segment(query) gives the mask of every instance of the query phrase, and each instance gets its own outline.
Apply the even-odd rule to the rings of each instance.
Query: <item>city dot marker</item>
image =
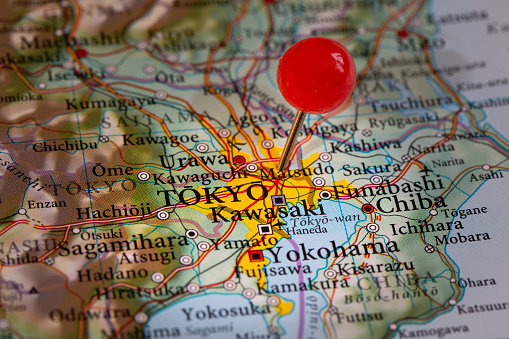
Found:
[[[152,281],[158,283],[163,281],[164,280],[164,276],[163,274],[159,272],[156,272],[151,275],[151,277]]]
[[[361,208],[364,213],[368,214],[373,213],[375,209],[373,205],[369,204],[364,204]]]
[[[192,263],[192,261],[193,261],[191,256],[187,255],[183,255],[179,258],[179,262],[183,265],[188,265]]]
[[[337,272],[335,270],[331,269],[326,269],[328,270],[325,270],[323,274],[324,274],[325,278],[329,279],[333,279],[337,276]]]
[[[241,155],[238,155],[233,157],[233,161],[235,164],[241,166],[239,165],[244,165],[246,163],[246,159]]]
[[[378,232],[380,228],[378,224],[374,223],[369,223],[366,227],[366,228],[370,233],[374,233]]]
[[[324,186],[326,182],[325,179],[324,179],[320,177],[315,177],[317,178],[312,179],[312,183],[316,186],[319,187]]]
[[[247,288],[243,290],[242,294],[245,298],[249,299],[253,299],[256,295],[256,293],[253,289],[249,288]]]
[[[246,166],[246,170],[249,172],[256,172],[258,170],[258,166],[255,164],[249,164]]]
[[[157,213],[157,218],[161,220],[165,220],[169,218],[169,213],[165,211],[161,211]]]
[[[265,52],[261,50],[258,50],[254,52],[254,56],[257,58],[263,58],[265,56]]]
[[[154,94],[155,98],[158,99],[162,100],[167,98],[168,94],[166,91],[162,90],[157,90]]]
[[[219,137],[220,136],[224,138],[229,137],[231,135],[231,131],[227,129],[223,128],[225,129],[222,129],[218,130]]]
[[[301,128],[307,113],[316,114],[328,113],[339,107],[348,100],[353,91],[356,78],[356,71],[354,61],[347,49],[334,40],[322,37],[313,37],[302,40],[291,46],[279,60],[277,72],[277,82],[282,95],[290,105],[299,110],[289,135],[278,166],[280,172],[285,170],[289,162]]]
[[[190,229],[185,232],[186,237],[190,239],[194,239],[198,236],[198,232],[197,231],[193,229]]]
[[[145,324],[148,320],[148,315],[144,313],[140,312],[140,313],[135,314],[134,319],[135,322],[139,324]]]
[[[150,178],[150,174],[147,172],[142,171],[137,174],[137,178],[141,181],[146,181]]]
[[[138,50],[144,50],[148,48],[148,43],[144,41],[138,41],[137,43],[136,41],[135,48]]]
[[[116,73],[118,69],[118,67],[114,64],[108,64],[104,66],[104,69],[107,73],[112,74]]]
[[[74,67],[74,63],[70,60],[65,60],[64,62],[63,60],[62,67],[65,69],[73,69]]]
[[[319,197],[322,199],[327,200],[331,198],[332,196],[332,194],[328,191],[320,191],[319,193]]]
[[[151,64],[148,64],[143,67],[143,71],[148,74],[152,74],[155,73],[156,69],[156,67],[155,66]]]
[[[274,144],[275,143],[271,140],[267,139],[261,142],[261,146],[265,149],[269,149],[273,148]]]
[[[170,53],[165,56],[165,60],[169,62],[174,62],[178,61],[178,56],[174,53]]]
[[[203,143],[198,143],[196,146],[197,151],[201,153],[207,152],[209,148],[207,144]]]
[[[357,96],[356,96],[354,100],[354,103],[360,106],[365,105],[367,101],[366,97],[361,95]]]
[[[324,152],[319,155],[319,159],[324,162],[328,162],[331,161],[332,157],[332,155],[330,153]]]
[[[85,49],[81,49],[81,48],[77,50],[76,51],[76,56],[79,58],[83,58],[87,56],[88,54],[88,53]]]
[[[10,327],[10,321],[7,319],[0,319],[0,331],[8,330]]]
[[[202,241],[197,244],[198,249],[203,252],[208,250],[210,248],[210,244],[206,242]]]
[[[268,297],[267,301],[268,305],[273,306],[278,306],[280,303],[280,298],[276,296],[271,296],[269,297]]]
[[[234,281],[228,280],[229,281],[225,281],[223,285],[224,289],[228,291],[232,291],[236,289],[237,285]]]
[[[405,30],[400,30],[399,32],[398,30],[398,34],[397,32],[399,38],[406,38],[408,36],[408,32]]]

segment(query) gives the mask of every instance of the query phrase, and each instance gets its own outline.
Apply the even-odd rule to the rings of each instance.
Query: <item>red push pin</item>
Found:
[[[280,91],[289,104],[299,110],[291,130],[281,157],[278,169],[281,173],[287,166],[296,143],[297,136],[305,119],[306,113],[317,114],[327,113],[341,106],[350,96],[354,88],[356,77],[356,71],[354,62],[347,49],[333,39],[319,37],[312,37],[298,42],[288,49],[280,59],[277,71],[277,80]]]

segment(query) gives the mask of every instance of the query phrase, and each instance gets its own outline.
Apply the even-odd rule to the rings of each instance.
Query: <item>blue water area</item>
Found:
[[[270,313],[262,314],[263,309],[256,309],[249,300],[240,295],[214,293],[205,295],[200,293],[168,307],[151,316],[145,327],[144,334],[147,338],[173,338],[178,330],[180,337],[189,339],[198,338],[219,339],[241,337],[249,338],[258,336],[266,338],[269,326],[265,323],[264,316],[270,319],[274,312],[274,308],[266,308]]]
[[[338,246],[348,244],[348,239],[354,235],[356,226],[367,223],[365,215],[361,210],[346,203],[327,200],[322,200],[324,214],[299,217],[289,217],[285,219],[287,232],[291,235],[291,239],[282,239],[271,251],[265,250],[264,257],[270,260],[270,264],[266,266],[265,271],[267,278],[267,290],[276,294],[285,300],[293,302],[294,307],[291,313],[281,318],[277,326],[285,330],[284,337],[297,339],[299,331],[303,331],[305,337],[324,337],[323,326],[318,326],[319,330],[314,330],[311,324],[315,321],[321,322],[320,312],[327,307],[323,289],[317,289],[310,287],[310,283],[325,280],[323,273],[330,265],[334,257],[332,241]],[[314,233],[303,234],[305,230],[315,229]],[[319,256],[318,250],[323,258],[330,251],[330,257],[324,259]],[[306,287],[305,291],[299,290],[302,282]],[[297,291],[293,291],[293,285],[300,286]],[[317,208],[313,210],[317,214],[321,213]],[[329,295],[332,289],[327,289]]]

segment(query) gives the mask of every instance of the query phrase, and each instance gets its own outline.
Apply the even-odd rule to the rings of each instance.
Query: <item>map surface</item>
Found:
[[[0,38],[0,338],[448,338],[502,338],[509,334],[507,231],[509,66],[509,25],[506,1],[344,0],[241,0],[91,1],[11,0],[2,2]],[[279,57],[294,43],[315,35],[339,40],[352,54],[357,67],[357,84],[350,101],[329,115],[307,116],[289,169],[281,174],[276,168],[296,111],[280,95],[275,79]]]

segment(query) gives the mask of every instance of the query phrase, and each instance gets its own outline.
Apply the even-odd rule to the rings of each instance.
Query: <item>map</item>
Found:
[[[501,338],[509,336],[509,280],[507,215],[509,183],[509,36],[508,1],[502,0],[56,0],[4,0],[0,19],[0,338],[232,338],[236,339],[405,338]],[[341,107],[324,115],[307,114],[287,171],[276,170],[297,110],[282,98],[276,79],[278,60],[290,46],[303,39],[318,36],[336,40],[351,52],[357,69],[356,87],[350,99]]]

